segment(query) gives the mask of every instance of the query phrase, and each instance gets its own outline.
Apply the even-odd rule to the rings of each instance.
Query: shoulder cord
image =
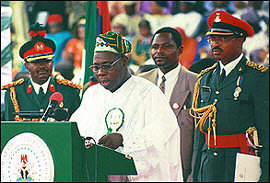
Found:
[[[210,133],[212,129],[211,126],[211,120],[212,122],[213,131],[214,137],[214,145],[216,145],[216,114],[217,110],[215,106],[216,102],[215,100],[214,103],[210,105],[205,106],[200,108],[197,108],[197,102],[199,94],[199,90],[200,82],[201,78],[199,78],[195,85],[194,89],[194,93],[192,105],[191,110],[190,108],[189,113],[194,119],[195,124],[195,128],[196,130],[200,123],[200,131],[205,134],[205,133],[202,128],[204,125],[207,119],[209,118],[208,137],[208,144],[210,144]],[[199,119],[198,123],[197,120],[197,119]]]
[[[246,61],[246,65],[257,70],[261,71],[262,72],[266,72],[268,69],[268,67],[262,65],[258,65],[258,64],[252,61]]]
[[[11,87],[10,90],[10,95],[12,102],[14,106],[14,108],[16,112],[20,112],[19,106],[17,101],[16,96],[15,88],[13,87]],[[16,115],[15,116],[14,120],[17,121],[23,121],[22,118],[20,118],[18,114]]]
[[[76,88],[78,88],[80,90],[83,88],[78,84],[76,84],[68,80],[62,79],[56,79],[57,81],[57,83],[70,86]]]

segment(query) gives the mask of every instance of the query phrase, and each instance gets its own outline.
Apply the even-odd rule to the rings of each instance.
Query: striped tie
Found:
[[[164,94],[165,92],[165,83],[166,79],[164,75],[162,77],[162,82],[161,82],[159,87]]]

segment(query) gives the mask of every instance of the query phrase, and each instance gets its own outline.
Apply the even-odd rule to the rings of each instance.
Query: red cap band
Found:
[[[53,54],[53,52],[52,48],[51,48],[47,46],[42,42],[37,42],[32,49],[30,49],[24,53],[24,58],[26,58],[26,57],[35,55],[49,53]]]

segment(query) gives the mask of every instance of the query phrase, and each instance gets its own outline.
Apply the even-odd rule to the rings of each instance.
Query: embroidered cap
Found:
[[[54,42],[52,40],[44,38],[46,34],[46,32],[44,28],[38,23],[31,25],[29,31],[29,35],[31,38],[31,40],[27,42],[20,48],[19,53],[20,57],[24,59],[24,61],[29,62],[37,62],[51,60],[53,59],[56,46]]]
[[[245,21],[235,17],[225,11],[219,10],[220,11],[216,11],[211,14],[208,19],[208,27],[211,29],[205,34],[208,35],[224,35],[222,36],[230,35],[234,35],[238,37],[249,37],[254,35],[254,31],[252,27]]]
[[[106,33],[98,35],[96,39],[96,44],[94,52],[111,52],[122,55],[126,55],[131,52],[131,47],[132,47],[130,42],[122,37],[122,35],[116,32],[106,32]]]

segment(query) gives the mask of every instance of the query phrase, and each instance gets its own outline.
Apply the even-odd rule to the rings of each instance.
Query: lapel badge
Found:
[[[32,85],[30,84],[27,89],[27,94],[31,93],[32,91]]]
[[[180,107],[178,103],[174,103],[172,107],[174,108],[172,109],[178,109]]]
[[[50,92],[53,92],[51,93],[55,92],[55,88],[53,84],[50,84],[49,86]]]
[[[234,100],[237,100],[241,91],[243,90],[238,86],[237,88],[236,86],[233,96],[234,94]]]

